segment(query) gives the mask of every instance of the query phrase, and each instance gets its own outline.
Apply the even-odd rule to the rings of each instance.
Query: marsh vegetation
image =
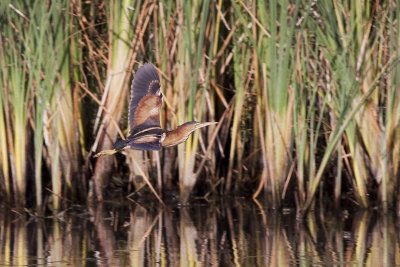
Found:
[[[277,1],[231,1],[213,0],[191,1],[79,1],[6,1],[0,1],[0,175],[2,200],[20,207],[27,206],[42,211],[47,207],[56,212],[72,203],[83,203],[90,197],[99,200],[110,199],[117,192],[136,197],[145,190],[143,178],[148,178],[159,192],[180,192],[180,201],[185,202],[192,196],[207,199],[224,195],[246,195],[277,208],[289,205],[296,208],[303,215],[317,204],[352,205],[367,208],[379,206],[385,211],[399,204],[400,152],[400,20],[400,8],[396,1]],[[162,125],[169,130],[189,120],[218,121],[217,125],[195,133],[184,144],[158,152],[132,151],[124,156],[93,158],[94,153],[111,147],[114,141],[127,135],[127,106],[132,75],[144,62],[151,62],[158,67],[165,101],[161,116]]]

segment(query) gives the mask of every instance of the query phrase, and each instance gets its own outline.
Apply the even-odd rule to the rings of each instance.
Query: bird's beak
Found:
[[[204,127],[215,124],[219,123],[217,122],[198,122],[196,125],[195,130],[196,128],[196,130],[201,128]]]

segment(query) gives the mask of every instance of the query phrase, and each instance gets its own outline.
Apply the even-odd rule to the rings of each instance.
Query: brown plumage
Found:
[[[160,80],[157,71],[151,63],[146,63],[138,70],[134,78],[131,88],[131,97],[129,105],[129,119],[130,133],[126,140],[117,140],[112,150],[108,150],[102,151],[94,156],[111,155],[125,149],[150,150],[160,150],[161,147],[169,147],[185,142],[191,133],[200,128],[217,123],[215,122],[197,122],[195,121],[187,122],[170,131],[162,129],[160,123],[160,110],[163,102],[160,87]]]
[[[161,139],[161,146],[164,147],[168,147],[180,144],[181,143],[185,142],[191,133],[200,128],[217,123],[215,122],[204,122],[190,121],[192,122],[187,122],[179,126],[174,130],[170,131],[164,131],[164,135]]]

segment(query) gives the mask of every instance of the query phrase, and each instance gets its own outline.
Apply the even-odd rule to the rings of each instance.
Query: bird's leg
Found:
[[[123,150],[127,147],[128,143],[128,141],[127,140],[123,140],[119,139],[120,140],[117,140],[113,146],[113,149],[109,150],[104,150],[100,152],[93,156],[95,157],[95,158],[106,155],[112,155]]]
[[[100,152],[95,155],[94,154],[94,158],[95,158],[106,155],[112,155],[118,152],[118,150],[114,149],[110,150],[104,150]]]

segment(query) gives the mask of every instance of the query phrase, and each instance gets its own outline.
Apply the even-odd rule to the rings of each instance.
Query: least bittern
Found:
[[[117,140],[112,150],[103,150],[94,156],[97,157],[104,155],[111,155],[126,149],[147,150],[160,150],[161,147],[170,147],[185,142],[191,133],[200,128],[217,123],[215,122],[199,122],[195,121],[187,122],[179,126],[174,130],[163,130],[160,125],[160,111],[163,100],[160,88],[160,81],[159,76],[154,66],[150,63],[146,63],[138,70],[134,78],[131,88],[131,97],[129,105],[129,123],[130,129],[129,136],[124,140]]]

